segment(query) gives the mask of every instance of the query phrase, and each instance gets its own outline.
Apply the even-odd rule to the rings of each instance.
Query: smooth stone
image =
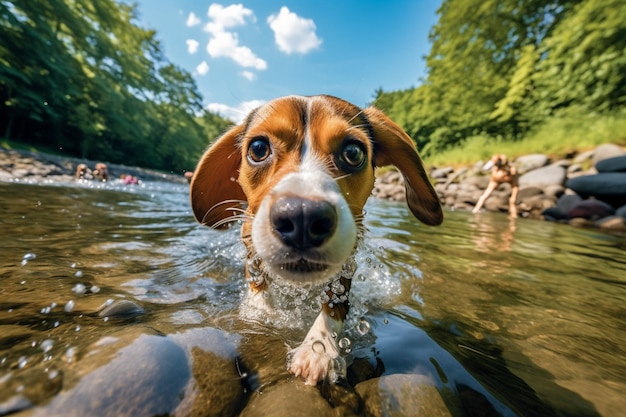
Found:
[[[551,207],[542,211],[541,213],[545,220],[551,221],[555,221],[564,220],[568,219],[567,214],[557,207]]]
[[[607,230],[626,230],[625,219],[620,216],[610,216],[599,220],[596,222],[596,226],[602,229]]]
[[[521,156],[516,159],[514,164],[519,174],[521,175],[534,170],[538,169],[547,165],[550,161],[549,156],[542,154],[531,154],[527,155]]]
[[[592,159],[593,166],[595,166],[601,161],[611,158],[624,155],[626,153],[620,146],[613,144],[604,144],[597,147],[594,152]]]
[[[566,186],[581,196],[585,198],[592,196],[607,202],[617,207],[626,204],[626,172],[620,173],[601,173],[594,175],[577,177],[568,180]]]
[[[358,399],[353,395],[353,407],[347,406],[333,408],[329,402],[323,397],[317,387],[305,385],[302,381],[295,379],[285,379],[275,384],[266,386],[261,390],[252,393],[250,399],[239,417],[318,417],[355,416],[358,409]],[[347,390],[343,390],[346,396],[350,395]]]
[[[90,351],[81,361],[77,376],[67,371],[65,375],[65,381],[76,381],[46,405],[33,410],[33,416],[49,417],[54,416],[73,417],[92,416],[113,417],[149,415],[170,415],[180,403],[184,390],[190,379],[190,371],[184,350],[167,337],[145,334],[138,328],[126,330],[106,337],[91,346]]]
[[[145,313],[144,309],[141,306],[134,302],[129,300],[116,300],[111,304],[102,309],[98,314],[101,317],[115,319],[129,319]]]
[[[614,215],[614,209],[608,204],[599,200],[584,200],[574,205],[567,213],[569,218],[582,218],[591,220],[595,220]]]
[[[538,195],[540,195],[544,194],[544,190],[540,187],[530,186],[528,187],[520,188],[519,192],[518,193],[518,199],[521,200]]]
[[[559,166],[546,166],[548,167],[539,168],[522,175],[519,179],[519,184],[520,188],[533,186],[536,187],[546,187],[552,185],[563,185],[566,178],[566,172],[564,168]]]
[[[566,216],[569,211],[577,204],[584,200],[579,195],[575,194],[565,194],[560,197],[557,201],[556,207]]]
[[[595,166],[598,172],[602,173],[611,172],[626,172],[626,155],[620,156],[606,159],[599,161]]]
[[[394,416],[406,416],[451,417],[452,415],[432,380],[424,375],[412,374],[391,374],[368,380],[357,385],[355,389],[364,401],[365,415],[373,417]]]

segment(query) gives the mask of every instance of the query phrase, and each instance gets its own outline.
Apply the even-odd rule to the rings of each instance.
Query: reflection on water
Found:
[[[0,415],[18,410],[64,415],[67,410],[88,410],[73,394],[112,374],[125,374],[131,379],[156,380],[150,372],[171,374],[170,387],[143,387],[133,394],[154,414],[170,414],[175,401],[177,416],[194,407],[170,393],[180,391],[190,377],[183,363],[188,356],[225,376],[221,384],[241,386],[238,377],[246,378],[246,389],[232,389],[232,402],[225,401],[224,415],[235,415],[239,410],[228,406],[245,400],[250,392],[289,377],[284,368],[285,343],[294,343],[303,336],[294,327],[244,323],[236,315],[246,287],[243,281],[243,249],[236,230],[218,232],[197,226],[190,213],[186,184],[146,183],[138,187],[117,186],[96,190],[82,186],[0,184],[0,249]],[[353,308],[341,346],[349,362],[371,364],[373,374],[416,373],[432,376],[453,415],[616,416],[626,407],[626,335],[626,237],[494,214],[448,213],[444,225],[434,229],[415,223],[404,206],[374,200],[367,206],[368,239],[359,254],[360,269],[352,288]],[[139,362],[155,348],[159,369],[142,368],[143,375],[135,375],[125,364]],[[101,310],[113,301],[126,314],[121,299],[143,314],[102,317]],[[316,305],[297,297],[295,308],[303,310]],[[197,386],[183,389],[201,392],[202,378],[194,374]],[[212,354],[202,356],[199,346],[209,346]],[[113,389],[108,398],[114,403],[117,394]],[[240,363],[237,357],[248,357],[247,365]]]

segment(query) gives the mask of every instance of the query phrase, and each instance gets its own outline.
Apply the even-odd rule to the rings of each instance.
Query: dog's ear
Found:
[[[239,138],[244,131],[244,125],[239,125],[232,128],[222,136],[205,152],[193,174],[190,186],[190,199],[194,215],[197,221],[208,226],[219,228],[229,224],[221,220],[241,214],[241,210],[247,199],[237,180],[241,162],[241,154],[238,144]]]
[[[374,150],[374,166],[394,165],[400,170],[404,177],[407,203],[414,216],[426,224],[431,225],[440,225],[443,220],[443,214],[438,196],[431,184],[415,145],[411,138],[396,124],[379,110],[373,107],[369,107],[363,110],[373,129],[375,145]]]

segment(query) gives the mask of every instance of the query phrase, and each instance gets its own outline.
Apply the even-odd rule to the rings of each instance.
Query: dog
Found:
[[[263,300],[270,280],[285,280],[303,286],[318,283],[328,283],[321,298],[322,308],[301,345],[289,353],[288,370],[311,386],[328,379],[332,361],[340,355],[336,340],[348,312],[351,281],[355,268],[354,253],[363,232],[363,208],[373,190],[376,167],[394,165],[404,175],[408,207],[415,217],[428,225],[439,225],[444,219],[439,199],[430,182],[415,144],[401,128],[375,107],[361,108],[344,100],[328,95],[314,96],[291,96],[275,99],[252,111],[242,123],[233,127],[215,141],[201,157],[190,184],[190,200],[194,215],[199,223],[219,229],[242,219],[241,237],[247,250],[246,277],[249,283],[250,296]]]
[[[511,218],[517,218],[517,212],[516,201],[519,190],[518,175],[516,168],[510,164],[505,154],[497,154],[492,156],[488,162],[482,167],[483,171],[491,170],[490,177],[490,181],[485,191],[480,197],[476,205],[472,211],[474,213],[478,213],[487,199],[500,184],[505,183],[511,184],[511,195],[509,199],[509,214]]]

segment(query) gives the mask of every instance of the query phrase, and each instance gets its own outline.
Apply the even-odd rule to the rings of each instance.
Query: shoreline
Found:
[[[518,157],[513,162],[520,174],[517,206],[519,217],[567,223],[575,226],[598,228],[622,233],[626,231],[626,149],[612,144],[603,144],[592,150],[573,155],[569,158],[554,161],[544,154],[534,154]],[[75,182],[76,167],[83,162],[93,168],[98,161],[53,155],[34,151],[16,150],[0,147],[0,181],[11,182]],[[489,182],[488,173],[481,170],[484,161],[479,161],[469,167],[433,167],[427,170],[438,194],[443,207],[449,210],[472,210]],[[377,176],[372,195],[377,198],[400,202],[405,200],[404,178],[396,169],[390,169]],[[106,162],[111,178],[116,179],[124,174],[134,176],[143,181],[162,181],[184,184],[188,182],[183,173],[179,175]],[[483,207],[485,211],[508,213],[511,184],[501,184],[486,201]],[[616,189],[615,195],[594,195],[594,192],[603,188]],[[575,182],[588,182],[586,191],[572,189]],[[608,161],[620,161],[612,166],[615,172],[604,172]],[[607,178],[614,183],[605,183]]]
[[[79,158],[60,156],[33,151],[8,149],[0,146],[0,181],[27,180],[37,182],[49,181],[60,182],[71,182],[75,180],[76,167],[82,163],[93,169],[96,163],[105,162],[109,171],[111,179],[117,179],[123,174],[135,176],[143,181],[163,181],[181,183],[187,183],[183,173],[179,175],[143,168],[110,163],[105,161],[97,161]]]

